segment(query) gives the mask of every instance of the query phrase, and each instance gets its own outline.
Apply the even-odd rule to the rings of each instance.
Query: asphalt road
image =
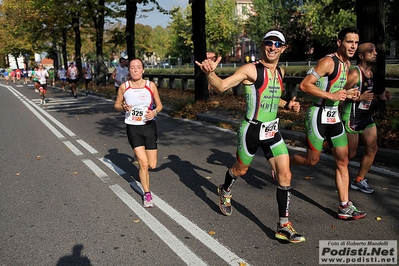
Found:
[[[203,123],[171,118],[162,113],[158,118],[159,140],[158,168],[151,172],[150,177],[155,207],[147,210],[141,206],[141,189],[138,181],[138,169],[126,137],[122,113],[113,111],[113,102],[99,97],[79,95],[76,100],[68,93],[56,88],[48,88],[48,103],[39,105],[39,94],[35,93],[32,85],[5,85],[3,80],[0,84],[0,136],[1,165],[0,170],[0,265],[239,265],[317,265],[319,261],[319,240],[399,240],[399,172],[374,167],[368,178],[375,192],[369,195],[350,190],[350,197],[357,207],[368,212],[366,219],[354,221],[336,220],[338,201],[334,180],[334,165],[330,156],[324,155],[316,167],[294,167],[293,172],[290,218],[295,229],[306,236],[306,243],[289,244],[276,240],[274,236],[277,221],[276,184],[270,176],[270,168],[260,152],[255,156],[254,163],[245,177],[237,181],[233,189],[233,215],[227,218],[220,213],[217,203],[217,186],[223,182],[227,167],[234,163],[236,136],[234,132],[219,129]],[[357,165],[350,165],[351,176],[356,175]],[[293,154],[302,150],[289,148]]]

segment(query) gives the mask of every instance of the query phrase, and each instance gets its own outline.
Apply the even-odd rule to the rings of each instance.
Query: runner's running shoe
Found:
[[[371,193],[375,190],[371,188],[370,188],[367,182],[367,179],[364,179],[359,182],[352,181],[350,187],[355,190],[360,190],[362,192],[370,194]]]
[[[144,194],[143,199],[143,207],[148,208],[152,208],[154,205],[152,201],[153,197],[152,198],[151,192],[148,192]]]
[[[219,207],[222,213],[227,216],[230,216],[232,212],[231,201],[232,195],[225,195],[224,192],[223,188],[223,184],[218,187],[219,203]]]
[[[347,201],[349,202],[344,206],[339,206],[338,211],[338,218],[347,220],[348,219],[354,219],[352,220],[360,219],[365,217],[367,213],[359,210],[355,207],[351,201]]]
[[[277,230],[275,234],[275,237],[278,239],[289,241],[289,242],[294,243],[304,242],[305,241],[305,237],[297,233],[293,227],[292,226],[291,222],[288,222],[288,223],[281,225],[279,224],[281,223],[277,223]]]

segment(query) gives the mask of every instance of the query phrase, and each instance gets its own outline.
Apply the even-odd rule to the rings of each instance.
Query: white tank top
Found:
[[[49,76],[47,70],[43,69],[44,70],[38,70],[36,76],[37,74],[38,79],[41,85],[42,84],[46,84],[46,77],[48,77]]]
[[[122,68],[119,66],[117,66],[116,70],[116,74],[115,79],[116,80],[120,82],[121,84],[125,82],[127,77],[129,73],[129,69],[126,67]],[[119,87],[119,84],[115,81],[114,84],[117,87]]]
[[[76,79],[77,77],[77,68],[75,67],[69,67],[68,71],[69,73],[69,78],[72,79]]]
[[[150,82],[148,79],[145,84],[144,88],[132,88],[129,81],[124,82],[126,88],[124,94],[124,99],[127,105],[132,105],[132,110],[125,113],[125,123],[132,125],[143,125],[147,122],[145,117],[147,110],[153,110],[154,106],[154,99],[153,94],[150,88]]]

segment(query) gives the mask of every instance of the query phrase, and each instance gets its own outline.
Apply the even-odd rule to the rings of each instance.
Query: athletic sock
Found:
[[[344,202],[340,202],[340,206],[346,206],[348,202],[346,201]]]
[[[223,185],[223,189],[226,193],[224,194],[229,195],[232,187],[234,183],[237,179],[238,177],[233,175],[229,169],[227,172],[226,170],[225,180]]]
[[[284,225],[284,224],[288,223],[289,220],[288,217],[279,217],[279,222],[280,226]]]
[[[364,178],[359,176],[357,176],[355,180],[356,183],[357,181],[357,183],[362,181],[363,179],[364,181]]]
[[[280,220],[282,217],[286,217],[288,222],[289,211],[290,197],[291,191],[291,187],[289,186],[278,186],[277,188],[276,197],[278,205],[278,209]]]

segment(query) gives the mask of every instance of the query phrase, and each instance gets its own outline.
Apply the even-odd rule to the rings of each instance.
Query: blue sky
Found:
[[[143,19],[136,18],[136,23],[142,24],[144,25],[148,25],[154,28],[159,25],[165,28],[168,24],[168,21],[170,21],[170,17],[166,15],[164,15],[155,10],[155,11],[147,13],[146,14],[147,18]],[[179,5],[182,9],[183,8],[187,7],[188,5],[189,0],[157,0],[160,6],[161,6],[165,9],[169,10],[173,7],[178,7]],[[138,11],[138,15],[140,15],[140,9],[143,8],[150,8],[154,6],[155,5],[150,4],[145,7],[142,5],[138,5],[139,10]]]

